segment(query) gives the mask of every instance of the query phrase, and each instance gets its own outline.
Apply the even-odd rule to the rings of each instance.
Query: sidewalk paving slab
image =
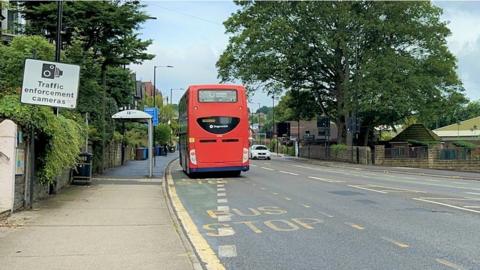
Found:
[[[101,175],[107,179],[96,178],[91,185],[69,186],[56,195],[35,205],[33,210],[15,213],[0,225],[0,269],[18,270],[29,269],[44,270],[69,269],[93,269],[97,270],[110,269],[173,269],[186,270],[194,269],[189,253],[183,244],[168,211],[162,186],[162,179],[142,179],[132,180],[116,179],[118,171],[128,171],[128,165],[109,171],[109,175]],[[159,162],[157,172],[162,174],[166,164],[175,156],[172,154]],[[134,163],[137,167],[143,164]],[[132,174],[128,177],[136,176]]]

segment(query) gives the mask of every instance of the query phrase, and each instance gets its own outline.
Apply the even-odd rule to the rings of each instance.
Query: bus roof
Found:
[[[240,88],[244,88],[244,86],[243,85],[233,84],[196,84],[194,85],[188,85],[190,86],[186,89],[190,88],[194,89],[193,88],[197,89],[200,88],[219,89],[223,89]]]

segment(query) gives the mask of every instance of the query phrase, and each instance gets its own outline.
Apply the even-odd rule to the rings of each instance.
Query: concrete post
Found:
[[[385,157],[385,146],[383,145],[375,145],[375,151],[374,155],[375,155],[374,161],[375,165],[383,165]]]
[[[15,151],[16,147],[17,125],[13,121],[9,120],[5,120],[0,123],[0,212],[7,210],[13,211],[14,202],[14,198],[16,158],[16,153]]]

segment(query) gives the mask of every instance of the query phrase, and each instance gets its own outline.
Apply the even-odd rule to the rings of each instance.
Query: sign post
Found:
[[[60,107],[72,109],[76,108],[77,102],[79,82],[80,72],[80,67],[75,65],[53,62],[31,59],[26,59],[24,73],[21,96],[21,102],[27,104],[42,105],[54,107]]]

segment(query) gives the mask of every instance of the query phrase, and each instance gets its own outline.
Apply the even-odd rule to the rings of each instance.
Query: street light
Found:
[[[155,66],[154,64],[154,72],[153,93],[153,107],[156,108],[156,69],[159,68],[172,68],[174,67],[170,65],[160,66]],[[153,132],[153,141],[155,147],[155,132]],[[156,158],[154,158],[154,167],[156,164]]]
[[[172,94],[173,90],[183,90],[181,91],[185,90],[183,88],[179,88],[175,89],[171,88],[170,91],[170,104],[173,104],[173,98]]]

